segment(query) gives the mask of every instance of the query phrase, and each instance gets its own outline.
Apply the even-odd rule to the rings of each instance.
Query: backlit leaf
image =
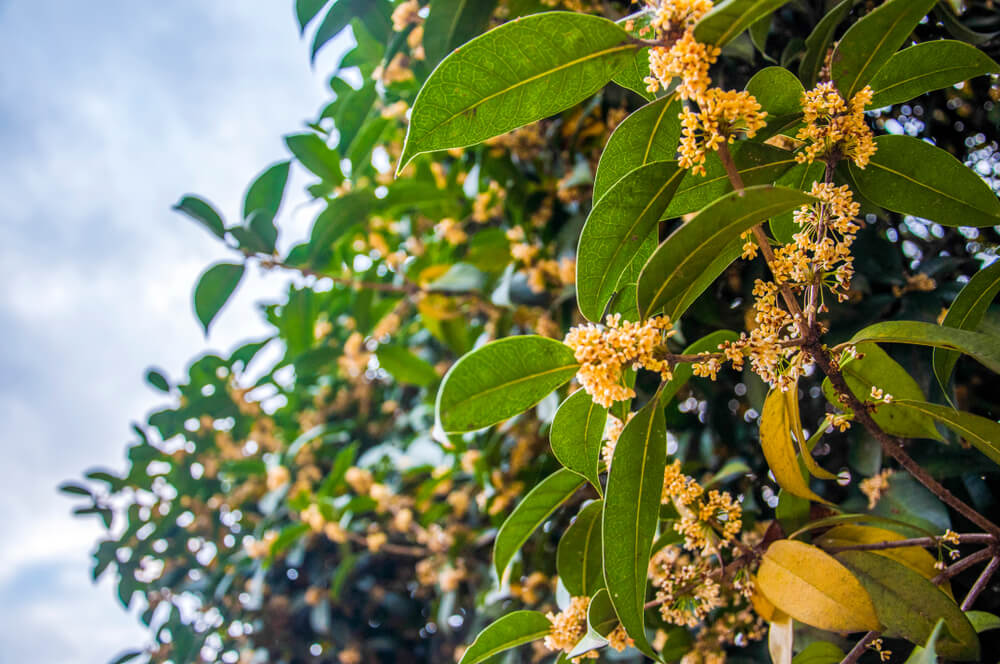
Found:
[[[552,624],[541,612],[521,610],[507,614],[486,627],[464,653],[459,664],[478,664],[501,652],[544,637],[549,633]]]
[[[792,652],[794,636],[793,623],[791,616],[777,610],[769,621],[768,648],[772,664],[792,664]]]
[[[400,383],[411,384],[425,387],[437,381],[438,375],[433,366],[429,363],[415,355],[403,346],[380,344],[376,352],[376,356],[380,365]]]
[[[792,664],[839,664],[846,654],[838,647],[832,643],[824,641],[817,641],[810,644],[792,659]]]
[[[423,27],[424,33],[422,43],[425,50],[427,62],[431,65],[438,63],[453,50],[481,33],[487,27],[489,19],[497,5],[496,0],[431,0],[429,13]]]
[[[452,432],[472,431],[495,424],[523,412],[573,377],[579,367],[570,348],[558,341],[539,336],[530,335],[510,337],[489,343],[464,356],[450,368],[438,392],[436,409],[439,420],[445,431]]]

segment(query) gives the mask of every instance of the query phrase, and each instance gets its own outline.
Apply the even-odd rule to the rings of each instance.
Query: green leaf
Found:
[[[296,16],[300,29],[300,34],[304,32],[307,26],[330,0],[296,0],[295,6]]]
[[[494,564],[498,577],[502,577],[512,558],[535,530],[564,502],[572,496],[582,485],[584,480],[578,475],[566,469],[560,469],[543,480],[527,494],[501,526],[497,534],[493,549]]]
[[[946,88],[975,77],[1000,71],[1000,66],[979,49],[961,42],[952,40],[936,40],[911,46],[893,55],[871,82],[874,95],[870,106],[874,109],[901,103],[929,92]]]
[[[984,227],[1000,224],[1000,201],[990,187],[976,174],[947,152],[924,141],[907,136],[887,135],[875,139],[878,150],[864,170],[851,163],[849,169],[861,194],[875,204],[895,212],[917,216],[951,227],[968,226]]]
[[[961,290],[952,303],[941,323],[942,326],[966,330],[975,330],[982,321],[990,305],[1000,290],[1000,260],[995,262],[976,273]],[[943,391],[948,392],[947,387],[953,370],[959,356],[957,352],[939,349],[934,349],[933,354],[934,373]]]
[[[716,153],[712,152],[708,155],[705,166],[707,173],[703,176],[687,173],[662,218],[670,218],[679,217],[702,209],[733,189],[725,169]],[[735,144],[731,150],[734,163],[741,176],[745,187],[753,187],[759,185],[771,184],[797,163],[792,153],[768,145],[747,141]]]
[[[846,654],[839,647],[832,643],[824,641],[816,641],[810,644],[792,659],[792,664],[838,664]]]
[[[638,650],[652,657],[652,649],[646,638],[644,623],[644,607],[648,564],[658,521],[666,456],[666,432],[664,416],[657,399],[653,399],[627,423],[616,445],[607,484],[603,524],[604,575],[614,608],[629,636],[634,639]]]
[[[616,71],[625,65],[639,47],[620,26],[602,17],[566,12],[546,12],[506,23],[469,42],[447,57],[430,75],[414,102],[404,149],[399,161],[400,169],[419,153],[469,146],[562,111],[589,97],[609,81]]]
[[[328,255],[331,245],[341,238],[349,229],[364,221],[369,209],[370,198],[364,190],[350,192],[329,201],[324,211],[319,214],[314,222],[309,241],[309,252],[310,262],[319,263],[324,255]]]
[[[160,371],[153,369],[148,369],[145,375],[145,380],[152,386],[160,391],[169,393],[170,389],[169,383],[165,376]]]
[[[986,631],[1000,629],[1000,617],[991,613],[983,611],[966,611],[966,616],[978,634]]]
[[[831,76],[844,98],[849,99],[871,81],[906,40],[920,21],[933,7],[937,0],[888,0],[851,26],[839,42],[832,61]]]
[[[497,0],[431,0],[429,13],[424,24],[423,44],[428,64],[432,66],[436,64],[456,48],[477,36],[488,26],[489,20],[497,4]]]
[[[680,133],[680,102],[671,95],[649,103],[628,116],[611,134],[600,158],[594,180],[593,201],[598,201],[616,182],[636,168],[655,161],[675,159]]]
[[[964,42],[976,45],[983,45],[1000,35],[1000,31],[988,32],[979,32],[971,29],[961,22],[954,12],[953,7],[945,6],[948,3],[939,3],[934,10],[934,14],[951,34],[958,39]]]
[[[905,664],[938,664],[939,661],[937,649],[937,643],[945,629],[945,624],[943,619],[938,619],[932,632],[924,646],[917,645],[907,659]]]
[[[558,341],[539,336],[529,335],[510,337],[489,343],[462,357],[449,370],[438,392],[436,407],[438,419],[446,432],[460,432],[477,430],[497,423],[523,412],[572,378],[579,367],[570,348]]]
[[[380,366],[401,383],[416,385],[422,387],[427,387],[438,380],[438,375],[433,366],[404,347],[393,345],[380,345],[375,353]]]
[[[824,163],[817,161],[810,164],[797,164],[783,174],[774,184],[806,192],[811,191],[813,182],[822,182],[825,169]],[[801,226],[795,223],[793,211],[772,218],[769,223],[769,227],[773,236],[779,243],[784,244],[794,242],[794,235],[802,230]]]
[[[556,563],[559,577],[571,596],[590,596],[604,585],[603,571],[601,525],[603,502],[597,501],[589,504],[581,510],[576,519],[565,531],[558,544]]]
[[[58,486],[58,491],[71,495],[77,495],[90,497],[92,494],[90,490],[83,485],[71,482],[64,482]]]
[[[829,11],[816,25],[811,33],[805,40],[806,51],[799,65],[798,74],[805,87],[811,89],[816,85],[828,51],[837,28],[853,7],[860,0],[843,0]]]
[[[649,61],[649,48],[645,47],[637,51],[628,63],[622,68],[616,72],[612,79],[614,83],[637,94],[648,101],[652,101],[656,98],[654,94],[648,92],[645,80],[650,74]]]
[[[547,636],[551,627],[550,621],[540,612],[521,610],[505,615],[484,629],[464,653],[459,664],[477,664],[486,660],[498,653]]]
[[[578,304],[581,312],[591,321],[600,320],[621,276],[647,237],[655,228],[685,173],[674,161],[658,161],[637,168],[614,184],[592,209],[581,233],[578,250],[576,283]]]
[[[647,263],[639,277],[637,294],[639,310],[644,318],[663,309],[675,321],[727,266],[728,262],[717,260],[723,255],[732,260],[733,247],[739,240],[740,234],[771,217],[810,203],[815,200],[805,193],[787,188],[768,185],[748,188],[743,192],[731,192],[707,207],[693,219],[679,227],[657,249]]]
[[[664,384],[660,392],[660,402],[663,407],[671,401],[674,397],[688,382],[693,375],[693,369],[691,363],[680,363],[675,366],[671,380]],[[736,341],[739,335],[730,330],[720,330],[702,337],[688,346],[683,351],[684,355],[705,352],[718,352],[720,345],[727,341]]]
[[[607,409],[593,402],[589,394],[582,389],[576,391],[563,402],[555,414],[550,431],[550,443],[554,454],[563,466],[587,479],[600,494],[602,488],[598,474],[604,429],[608,413]]]
[[[997,342],[997,338],[991,335],[916,321],[891,321],[873,324],[856,333],[849,343],[854,344],[870,341],[881,343],[899,343],[921,345],[957,351],[969,355],[996,373],[1000,373],[1000,346]]]
[[[731,41],[755,22],[788,2],[788,0],[725,0],[717,5],[695,25],[694,36],[699,42],[723,46]]]
[[[789,71],[783,67],[775,66],[763,69],[757,72],[746,85],[746,90],[755,97],[769,116],[784,116],[802,113],[801,105],[804,88],[797,78]]]
[[[922,403],[926,398],[921,388],[905,369],[874,343],[865,343],[856,347],[863,356],[843,363],[842,371],[848,386],[856,397],[863,402],[876,403],[871,396],[872,386],[877,387],[892,395],[895,400],[915,400]],[[935,440],[942,440],[931,418],[914,411],[908,411],[894,404],[878,404],[872,416],[876,423],[889,434],[909,438],[929,438]],[[828,401],[836,407],[843,408],[835,389],[829,379],[825,379],[821,386]]]
[[[145,654],[145,651],[140,650],[138,651],[133,650],[125,652],[117,657],[115,659],[111,664],[125,664]]]
[[[910,530],[898,524],[891,527],[909,536],[925,536],[942,532],[951,527],[951,520],[947,509],[939,499],[916,480],[907,474],[895,473],[889,479],[889,488],[882,495],[872,513],[911,525]]]
[[[948,630],[938,642],[937,650],[943,657],[960,660],[976,660],[979,654],[979,642],[975,631],[969,621],[953,600],[920,574],[901,564],[882,556],[860,551],[847,551],[837,554],[838,560],[851,569],[871,596],[880,622],[884,625],[884,634],[889,637],[904,638],[915,644],[925,642],[930,636],[938,619],[943,618]]]
[[[638,277],[649,258],[655,250],[658,244],[656,234],[651,232],[641,244],[637,252],[619,278],[614,299],[611,308],[611,313],[620,313],[625,320],[634,321],[640,318],[636,298]]]
[[[263,210],[269,213],[272,218],[276,217],[282,201],[289,172],[290,162],[284,161],[270,167],[260,174],[250,186],[246,194],[243,209],[243,218],[247,220],[254,211]]]
[[[605,586],[603,587],[594,594],[591,600],[588,610],[588,631],[591,631],[601,636],[607,636],[619,623],[617,615],[611,602],[610,596]]]
[[[206,335],[212,321],[234,292],[244,273],[244,268],[243,264],[217,263],[204,272],[200,278],[194,292],[194,308],[198,319],[201,323]]]
[[[343,181],[344,177],[340,167],[340,158],[337,152],[329,147],[323,139],[315,133],[306,132],[285,136],[285,142],[288,148],[304,167],[319,177],[330,186],[337,186]]]
[[[351,20],[356,16],[367,14],[373,4],[370,0],[336,0],[331,7],[315,32],[310,52],[310,62],[314,63],[319,50],[349,25]]]
[[[183,213],[198,222],[215,235],[221,238],[225,238],[225,225],[219,213],[207,201],[195,196],[184,196],[172,209]]]
[[[1000,465],[1000,424],[993,420],[970,413],[956,410],[949,407],[919,401],[896,399],[893,404],[905,410],[910,410],[940,422],[952,430],[996,463]]]

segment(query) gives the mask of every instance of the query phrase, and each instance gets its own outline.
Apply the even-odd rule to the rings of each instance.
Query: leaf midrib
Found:
[[[559,367],[521,377],[484,390],[466,398],[447,405],[448,410],[452,410],[457,409],[488,394],[525,381],[546,376],[550,374],[571,369],[575,369],[581,366],[577,363]]]

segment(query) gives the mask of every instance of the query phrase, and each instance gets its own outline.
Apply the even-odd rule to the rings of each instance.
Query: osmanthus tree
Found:
[[[313,28],[313,54],[348,28],[355,40],[330,81],[334,98],[305,130],[284,137],[292,158],[268,168],[249,186],[238,222],[228,222],[207,200],[188,195],[176,206],[233,249],[236,260],[210,266],[194,290],[194,310],[206,330],[252,265],[294,276],[286,298],[262,307],[273,334],[224,356],[201,356],[178,382],[152,370],[146,379],[172,401],[136,429],[125,472],[96,471],[62,489],[88,501],[76,511],[101,516],[109,533],[95,551],[95,577],[114,567],[123,604],[137,600],[154,643],[119,658],[166,662],[434,662],[632,660],[822,662],[975,660],[988,655],[1000,599],[992,589],[1000,548],[992,484],[1000,460],[996,390],[1000,351],[991,303],[1000,287],[1000,268],[990,263],[1000,223],[1000,149],[988,133],[999,121],[988,76],[1000,73],[989,46],[1000,21],[989,0],[967,8],[932,1],[659,0],[647,2],[297,0],[299,25]],[[291,164],[316,176],[306,191],[319,210],[307,239],[287,241],[279,232]]]

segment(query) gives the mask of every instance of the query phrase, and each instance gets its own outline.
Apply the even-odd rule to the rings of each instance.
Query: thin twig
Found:
[[[830,553],[836,553],[855,550],[868,551],[892,549],[917,546],[918,547],[936,547],[942,542],[942,537],[922,537],[908,539],[842,546],[825,549]],[[958,535],[959,543],[980,543],[991,544],[997,542],[997,538],[988,534],[975,533],[971,534]]]
[[[854,664],[866,650],[869,644],[876,640],[879,635],[879,631],[869,631],[842,660],[840,664]]]
[[[930,580],[936,585],[955,576],[976,564],[992,557],[995,553],[993,547],[991,547],[971,554],[958,562],[950,566]]]
[[[992,577],[1000,566],[1000,557],[995,556],[980,575],[975,583],[966,596],[961,605],[961,608],[964,612],[970,610],[978,597],[986,587]]]

